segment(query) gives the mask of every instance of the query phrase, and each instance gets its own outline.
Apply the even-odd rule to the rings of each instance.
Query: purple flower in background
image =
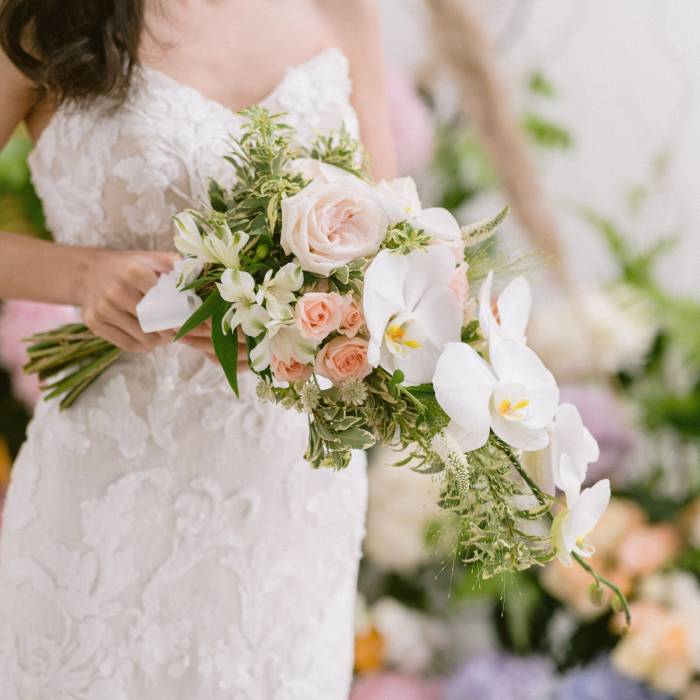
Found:
[[[584,423],[598,442],[600,449],[599,461],[590,465],[588,473],[587,483],[593,483],[603,478],[610,478],[614,485],[620,486],[629,474],[631,457],[635,445],[634,434],[629,421],[619,400],[608,387],[597,385],[565,385],[560,387],[561,402],[571,403],[577,407]]]
[[[397,154],[399,175],[418,174],[427,168],[432,157],[434,145],[434,127],[431,113],[416,91],[414,86],[406,75],[396,67],[388,66],[387,71],[390,114],[392,128]]]
[[[519,657],[507,654],[494,652],[475,656],[469,659],[447,684],[444,700],[555,700],[557,681],[552,664],[548,659],[539,656]]]
[[[569,672],[564,678],[556,700],[671,700],[670,696],[660,693],[649,688],[641,682],[618,673],[612,668],[606,656],[586,667]]]
[[[354,685],[349,700],[442,700],[441,683],[424,679],[417,676],[395,673],[380,673],[360,678]]]

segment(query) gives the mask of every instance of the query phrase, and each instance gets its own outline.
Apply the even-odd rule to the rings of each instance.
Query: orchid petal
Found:
[[[482,284],[479,291],[479,322],[482,333],[488,339],[492,333],[497,329],[497,322],[492,309],[492,297],[493,271],[489,271],[488,275]]]
[[[459,224],[453,215],[447,209],[436,207],[424,209],[415,219],[419,228],[421,228],[429,235],[434,238],[438,238],[445,241],[456,241],[461,239],[461,233]]]
[[[552,423],[559,399],[559,391],[554,377],[530,348],[516,341],[500,339],[496,336],[492,338],[490,360],[500,383],[520,384],[527,387],[529,399],[529,416],[524,422],[528,427],[536,429],[549,427]]]
[[[523,276],[519,276],[512,280],[501,293],[497,301],[501,332],[503,336],[509,339],[524,341],[532,303],[532,297],[529,285]]]
[[[404,279],[403,294],[405,308],[413,309],[430,288],[436,285],[448,285],[453,275],[456,266],[453,254],[446,246],[432,246],[425,249],[414,250],[402,257],[406,260],[408,268]]]
[[[378,366],[385,329],[391,317],[403,308],[403,285],[408,267],[408,263],[405,256],[394,254],[387,250],[383,250],[374,259],[367,269],[365,275],[363,298],[363,312],[370,337],[368,351],[368,362],[373,366]]]
[[[437,401],[459,430],[455,427],[454,432],[459,433],[458,440],[464,451],[471,451],[484,445],[488,439],[490,428],[490,420],[489,402],[497,381],[487,364],[483,360],[471,347],[463,343],[448,343],[437,363],[433,383]]]
[[[513,447],[518,449],[531,451],[540,450],[546,447],[549,442],[549,437],[545,428],[533,428],[528,426],[525,421],[514,421],[508,420],[494,411],[491,416],[492,428],[495,434],[504,441]]]

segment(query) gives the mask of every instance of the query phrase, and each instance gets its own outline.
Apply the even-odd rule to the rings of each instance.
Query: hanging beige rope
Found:
[[[472,122],[479,138],[489,155],[510,205],[537,252],[547,260],[550,271],[556,282],[566,289],[570,288],[555,219],[530,159],[518,122],[510,103],[507,92],[497,70],[496,54],[487,33],[473,10],[465,0],[425,0],[431,12],[437,55],[452,71],[464,105],[464,110]]]

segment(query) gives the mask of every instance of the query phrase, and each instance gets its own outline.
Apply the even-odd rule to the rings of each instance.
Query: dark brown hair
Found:
[[[122,100],[127,93],[133,68],[137,61],[138,47],[144,20],[144,0],[0,0],[0,44],[11,61],[43,92],[59,103],[67,100],[86,102],[104,94]]]

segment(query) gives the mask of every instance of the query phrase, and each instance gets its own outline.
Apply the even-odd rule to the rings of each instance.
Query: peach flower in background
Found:
[[[623,538],[616,553],[619,566],[631,575],[643,576],[654,572],[669,563],[678,554],[681,544],[679,535],[675,528],[669,523],[654,525],[646,525],[628,532]]]
[[[321,349],[316,358],[316,371],[321,375],[329,379],[336,385],[352,379],[362,379],[371,373],[372,369],[367,360],[367,353],[368,345],[367,341],[361,338],[336,337]]]
[[[612,580],[627,594],[632,590],[633,575],[618,563],[615,556],[624,539],[629,533],[645,526],[646,516],[640,507],[633,502],[623,499],[613,498],[588,540],[596,550],[589,563],[603,575]],[[550,594],[570,607],[581,619],[590,620],[600,616],[606,612],[606,605],[596,606],[590,599],[588,592],[591,581],[590,576],[580,567],[568,568],[556,561],[545,567],[540,576],[542,585]],[[608,590],[604,588],[604,604],[610,603],[610,595]]]
[[[623,637],[611,654],[612,664],[619,672],[645,681],[658,690],[675,695],[681,693],[689,684],[694,674],[692,633],[688,619],[682,612],[666,608],[655,602],[643,601],[631,604],[632,625],[627,635]]]
[[[364,323],[364,317],[361,308],[351,295],[347,295],[343,297],[344,303],[343,314],[339,329],[341,333],[351,338],[356,336]]]
[[[271,359],[270,365],[274,376],[277,380],[290,382],[301,381],[306,379],[311,376],[313,369],[311,365],[299,363],[293,356],[287,363],[273,355]]]
[[[308,292],[301,297],[296,305],[295,310],[296,323],[300,333],[306,339],[319,342],[338,329],[344,319],[346,308],[346,301],[342,296],[334,292]]]

